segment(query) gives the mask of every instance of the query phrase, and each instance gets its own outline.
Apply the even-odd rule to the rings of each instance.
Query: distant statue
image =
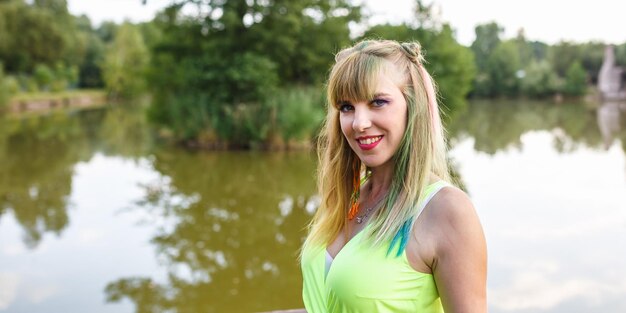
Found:
[[[622,88],[622,80],[621,76],[623,71],[621,67],[616,66],[614,48],[611,44],[605,47],[604,58],[598,77],[598,88],[604,101],[609,100],[622,100],[626,99],[626,92]]]

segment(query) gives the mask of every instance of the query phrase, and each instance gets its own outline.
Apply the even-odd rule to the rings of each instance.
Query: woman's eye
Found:
[[[371,102],[373,106],[379,107],[384,105],[388,103],[388,101],[383,99],[375,99]]]
[[[342,104],[339,106],[339,110],[342,112],[348,112],[352,110],[353,110],[353,106],[349,104]]]

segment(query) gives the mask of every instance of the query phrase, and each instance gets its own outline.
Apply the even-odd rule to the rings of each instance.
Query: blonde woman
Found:
[[[446,146],[433,83],[424,66],[420,44],[383,41],[363,41],[338,53],[330,74],[327,87],[328,111],[319,143],[319,168],[318,186],[322,201],[310,225],[309,233],[302,250],[303,299],[308,313],[336,312],[486,312],[486,245],[480,221],[467,195],[451,184],[446,159]]]

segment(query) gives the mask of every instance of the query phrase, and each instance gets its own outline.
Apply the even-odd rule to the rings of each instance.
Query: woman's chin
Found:
[[[363,157],[361,160],[362,164],[366,166],[367,168],[372,169],[376,169],[380,167],[386,163],[385,160],[379,159],[381,158]]]

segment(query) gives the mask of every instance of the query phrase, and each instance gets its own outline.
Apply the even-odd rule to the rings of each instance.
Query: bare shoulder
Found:
[[[435,277],[445,311],[458,312],[486,312],[486,281],[487,259],[486,242],[480,221],[472,202],[466,193],[455,187],[444,187],[431,200],[428,216],[428,222],[432,223],[433,239],[433,273]]]
[[[481,246],[484,241],[484,237],[479,219],[471,200],[465,192],[454,186],[446,186],[437,192],[430,200],[417,220],[413,230],[413,236],[407,247],[407,255],[413,267],[418,271],[429,272],[435,268],[443,256],[448,256],[460,252],[459,247],[468,245],[468,240],[475,246]]]
[[[437,252],[441,253],[458,246],[465,244],[468,239],[473,238],[480,240],[484,240],[481,223],[471,200],[467,194],[459,188],[451,186],[447,186],[440,190],[431,200],[429,204],[428,215],[428,222],[431,226],[431,230],[435,232],[436,241],[435,246]]]
[[[444,223],[444,225],[438,225],[443,226],[448,223],[456,224],[467,222],[469,218],[470,220],[477,217],[476,211],[469,196],[459,188],[452,186],[448,186],[441,189],[431,200],[429,204],[430,208],[429,209],[431,217],[437,224]]]

